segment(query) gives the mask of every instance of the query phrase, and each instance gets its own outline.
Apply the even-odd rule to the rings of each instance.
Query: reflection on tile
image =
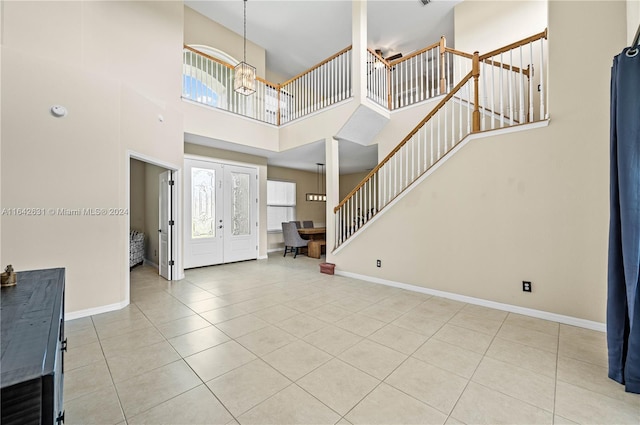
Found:
[[[446,324],[433,336],[434,339],[438,339],[459,347],[473,351],[477,353],[484,354],[491,342],[493,338],[491,335],[467,329],[452,325]]]
[[[250,333],[236,339],[236,341],[258,356],[263,356],[298,339],[294,336],[289,334],[274,326],[269,326]]]
[[[554,379],[504,362],[485,357],[482,361],[473,377],[473,381],[515,398],[544,409],[548,411],[553,411],[554,401]]]
[[[360,403],[345,416],[353,424],[443,424],[447,418],[446,415],[427,405],[401,392],[390,386],[383,383],[375,389]]]
[[[551,425],[553,420],[551,413],[518,400],[501,393],[475,383],[471,381],[450,415],[467,424],[540,424]]]
[[[553,336],[558,336],[559,324],[555,322],[513,313],[509,313],[509,314],[505,321],[506,324],[523,327],[528,329],[546,333]]]
[[[304,340],[326,352],[335,356],[341,353],[348,348],[354,345],[362,339],[362,337],[337,327],[331,325],[310,334],[305,337]]]
[[[297,382],[300,386],[335,411],[342,415],[346,414],[350,410],[374,388],[381,382],[337,359],[333,359],[327,363],[307,375]]]
[[[411,354],[423,344],[428,338],[428,337],[400,327],[390,324],[389,324],[368,337],[368,339],[375,341],[386,346],[394,349],[405,354]]]
[[[494,320],[476,316],[472,314],[468,313],[464,310],[462,310],[455,315],[448,323],[461,327],[494,336],[498,331],[502,324],[502,320]]]
[[[290,318],[299,314],[300,312],[283,305],[278,305],[271,307],[255,312],[254,315],[271,324],[275,324]]]
[[[555,377],[556,373],[556,361],[557,355],[552,352],[543,350],[526,345],[496,337],[489,348],[486,354],[489,357],[524,368],[549,377]]]
[[[382,380],[387,376],[405,360],[407,356],[380,344],[365,339],[341,354],[339,358],[345,362],[369,374],[378,379]]]
[[[70,347],[64,356],[65,364],[65,371],[67,371],[80,367],[88,365],[94,362],[103,360],[104,358],[102,348],[98,342],[94,342],[76,347]]]
[[[69,425],[78,424],[116,424],[124,420],[117,394],[112,384],[97,391],[83,395],[70,401],[65,400],[64,404],[65,416],[64,423]]]
[[[101,341],[104,353],[107,358],[117,356],[121,351],[132,350],[155,344],[165,340],[163,336],[155,328],[151,327],[125,334],[121,336],[117,336],[105,339]]]
[[[278,424],[287,425],[300,424],[333,425],[340,419],[339,415],[296,385],[293,384],[269,399],[255,407],[238,418],[240,423],[245,424]]]
[[[556,353],[558,346],[558,337],[545,332],[530,329],[505,323],[501,328],[497,335],[499,337],[514,342]]]
[[[263,359],[291,380],[295,381],[321,365],[331,359],[331,356],[307,343],[302,341],[298,341],[270,353],[263,357]]]
[[[560,332],[559,355],[587,362],[604,367],[608,367],[608,359],[606,337],[605,333],[576,327],[567,325],[560,325]]]
[[[120,398],[123,409],[127,418],[132,417],[199,385],[201,382],[189,367],[181,360],[180,360],[146,373],[115,384]]]
[[[240,415],[290,385],[291,381],[286,378],[275,370],[270,366],[261,360],[257,359],[238,368],[211,381],[207,382],[207,385],[222,402],[227,409],[236,417]]]
[[[216,324],[217,327],[232,338],[236,338],[254,331],[265,327],[269,325],[268,323],[253,315],[249,314],[249,315],[242,316],[223,322]]]
[[[379,329],[386,325],[386,323],[373,318],[356,313],[337,322],[335,325],[352,333],[365,337],[370,335]]]
[[[555,411],[558,415],[578,423],[593,423],[638,424],[640,416],[640,408],[637,404],[626,403],[558,380],[556,392],[556,406]]]
[[[157,327],[160,332],[168,339],[210,326],[209,322],[197,315],[193,315],[162,324]]]
[[[482,358],[482,355],[447,343],[436,339],[430,339],[412,355],[414,357],[453,373],[468,379],[472,376]]]
[[[412,358],[409,358],[385,380],[386,383],[434,407],[442,412],[449,413],[467,384],[467,380],[444,370]]]
[[[147,424],[151,425],[160,424],[226,424],[233,420],[232,416],[229,413],[209,390],[204,385],[200,385],[161,404],[148,410],[143,413],[128,419],[128,425]]]
[[[109,368],[114,382],[122,381],[149,371],[161,366],[177,361],[181,358],[167,341],[162,342],[148,346],[132,350],[125,350],[118,352],[118,354],[108,359]]]
[[[558,362],[557,375],[557,379],[561,381],[623,401],[636,404],[640,410],[640,396],[630,393],[625,392],[624,386],[608,378],[608,368],[581,361],[563,357],[559,357]]]
[[[201,313],[199,315],[212,324],[216,325],[215,324],[230,320],[244,315],[249,314],[247,312],[233,305],[223,307]]]
[[[301,314],[281,322],[276,325],[289,333],[298,337],[301,338],[328,325],[326,322],[304,314]]]
[[[170,339],[169,342],[182,357],[186,357],[209,348],[230,340],[223,332],[213,326],[209,325],[208,327],[204,328]]]
[[[185,358],[185,360],[201,379],[206,382],[234,369],[255,359],[257,357],[233,340],[229,341],[193,355]]]
[[[70,331],[65,329],[65,336],[68,341],[68,347],[79,347],[79,346],[93,343],[98,342],[98,337],[96,332],[93,326],[89,327],[85,327],[77,330]]]
[[[64,400],[67,402],[105,387],[113,385],[105,359],[82,367],[64,372]]]

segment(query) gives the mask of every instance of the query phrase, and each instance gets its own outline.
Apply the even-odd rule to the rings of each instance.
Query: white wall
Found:
[[[608,230],[609,85],[611,60],[626,42],[626,2],[592,1],[554,1],[549,4],[549,100],[552,111],[550,126],[544,128],[472,141],[423,183],[411,192],[334,258],[338,269],[519,306],[600,322],[605,322]],[[456,23],[462,18],[459,13],[482,14],[485,2],[464,2],[456,12]],[[533,292],[528,294],[521,291],[521,280],[533,281]],[[375,259],[382,259],[383,268],[376,268]],[[586,57],[590,66],[575,66],[585,62]],[[497,14],[490,25],[496,26]]]
[[[181,91],[181,67],[183,8],[180,2],[45,1],[41,2],[3,2],[2,79],[2,206],[54,208],[127,208],[129,151],[134,151],[167,163],[181,165],[183,154],[182,119],[178,101]],[[42,217],[2,217],[2,262],[11,263],[19,270],[52,267],[67,267],[67,312],[76,313],[106,306],[122,306],[128,300],[128,218],[124,216],[48,216]],[[52,104],[62,104],[70,111],[66,118],[55,118],[48,112]]]

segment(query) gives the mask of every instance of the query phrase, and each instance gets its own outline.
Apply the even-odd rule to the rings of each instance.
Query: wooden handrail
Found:
[[[521,46],[525,45],[543,38],[547,39],[547,28],[542,32],[534,35],[508,45],[490,52],[482,55],[479,57],[480,61],[484,61],[486,59],[491,57],[508,51]]]
[[[380,61],[385,64],[386,68],[390,66],[390,63],[379,54],[373,50],[369,48],[367,48],[367,51],[373,55]]]
[[[414,52],[408,55],[390,62],[389,63],[390,66],[393,66],[404,61],[408,60],[425,52],[438,47],[440,46],[440,41],[437,42],[424,48]]]
[[[234,66],[214,57],[207,54],[199,51],[189,46],[185,45],[182,47],[186,50],[190,51],[210,60],[220,64],[230,69],[234,69]],[[280,85],[268,81],[260,77],[256,76],[256,80],[261,82],[275,89],[280,89]]]
[[[453,48],[445,47],[445,51],[456,55],[461,56],[466,58],[471,59],[473,58],[473,54],[471,54],[454,49]]]
[[[315,65],[311,68],[280,84],[280,88],[303,76],[315,70],[336,58],[341,55],[352,49],[352,46],[350,45],[326,59],[319,63]]]
[[[529,69],[522,69],[518,67],[494,61],[486,60],[482,60],[482,59],[479,61],[496,67],[500,67],[506,70],[509,70],[517,73],[521,73],[529,77]]]
[[[429,113],[380,163],[347,195],[345,197],[334,209],[334,214],[361,188],[379,171],[381,167],[387,163],[422,127],[425,123],[431,119],[438,111],[444,107],[445,103],[453,97],[472,77],[473,72],[469,72]]]

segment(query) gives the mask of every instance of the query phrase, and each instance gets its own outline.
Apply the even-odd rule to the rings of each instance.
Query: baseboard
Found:
[[[143,261],[143,264],[149,266],[153,267],[157,269],[159,269],[159,266],[153,262],[145,258]]]
[[[258,256],[257,259],[260,260],[268,259],[268,255],[263,255],[265,256]]]
[[[65,313],[65,321],[73,320],[98,314],[119,310],[129,305],[129,301],[123,301],[123,302],[111,304],[103,306],[81,310],[69,313]]]
[[[457,294],[394,281],[340,270],[336,270],[334,274],[342,276],[412,291],[454,300],[495,309],[519,314],[588,329],[602,332],[606,332],[606,324],[579,318],[528,308]]]
[[[277,248],[269,249],[267,252],[267,253],[280,252],[284,251],[284,247],[280,247],[282,248]]]

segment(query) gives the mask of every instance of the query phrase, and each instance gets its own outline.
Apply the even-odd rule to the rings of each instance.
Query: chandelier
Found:
[[[246,4],[247,0],[243,0],[244,8],[244,40],[243,61],[238,64],[234,69],[234,91],[243,95],[250,95],[255,92],[256,68],[246,63]]]

